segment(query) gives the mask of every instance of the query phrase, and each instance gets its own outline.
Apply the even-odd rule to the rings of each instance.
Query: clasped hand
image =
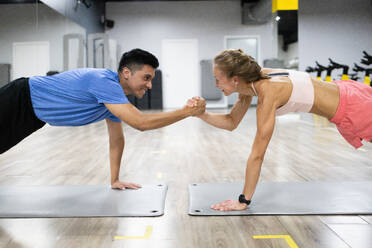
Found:
[[[204,99],[200,97],[197,96],[187,100],[187,102],[185,108],[189,109],[191,113],[192,116],[197,116],[202,114],[205,112],[206,104]]]

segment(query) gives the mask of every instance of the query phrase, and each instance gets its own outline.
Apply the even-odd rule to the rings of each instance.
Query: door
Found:
[[[88,37],[88,66],[92,68],[109,68],[109,42],[108,35],[103,33],[95,33],[93,34],[89,34]]]
[[[247,54],[254,58],[258,63],[259,61],[259,37],[257,36],[226,36],[225,39],[225,48],[228,49],[241,49]],[[228,97],[228,104],[229,106],[234,105],[238,98],[238,93],[234,93],[229,96]],[[252,103],[253,104],[257,103],[257,101],[256,97],[254,97]]]
[[[12,80],[16,79],[20,77],[28,77],[40,75],[45,75],[49,70],[50,66],[49,43],[48,41],[44,41],[40,42],[21,42],[13,43],[13,63]]]
[[[85,67],[85,57],[84,38],[82,34],[74,33],[70,33],[72,34],[66,34],[63,36],[64,44],[64,71],[66,71]]]
[[[184,39],[180,40],[162,40],[162,68],[164,77],[163,78],[163,102],[165,108],[179,108],[185,105],[188,98],[200,95],[200,81],[198,61],[198,41],[195,39]]]

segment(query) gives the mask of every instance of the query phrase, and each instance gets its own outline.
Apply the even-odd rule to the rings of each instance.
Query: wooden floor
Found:
[[[265,247],[336,248],[353,247],[357,248],[372,247],[372,216],[265,216],[195,217],[187,215],[188,205],[187,184],[194,182],[243,181],[245,166],[256,130],[255,109],[251,108],[238,128],[232,132],[216,129],[195,118],[191,118],[159,130],[140,132],[125,125],[126,146],[123,160],[122,179],[144,184],[163,182],[169,185],[164,216],[149,218],[58,218],[34,219],[0,219],[0,247],[12,248],[19,247],[64,247],[68,248],[77,247],[173,247]],[[0,185],[89,185],[109,183],[108,140],[105,121],[88,126],[71,128],[46,126],[6,153],[0,156]],[[277,118],[276,128],[264,162],[261,181],[349,181],[372,180],[372,145],[368,144],[360,150],[356,150],[345,142],[334,126],[324,119],[308,114],[290,115]],[[271,239],[254,239],[255,235],[289,235]],[[115,239],[114,236],[138,237],[130,239]]]

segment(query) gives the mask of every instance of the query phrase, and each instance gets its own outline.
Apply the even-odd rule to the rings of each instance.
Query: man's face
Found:
[[[138,98],[142,98],[144,94],[145,94],[147,90],[152,88],[152,82],[151,82],[155,75],[155,70],[152,66],[146,65],[144,65],[142,69],[133,70],[133,74],[128,68],[124,68],[123,72],[125,73],[127,71],[126,75],[128,79],[127,78],[128,85],[130,88],[133,94]]]

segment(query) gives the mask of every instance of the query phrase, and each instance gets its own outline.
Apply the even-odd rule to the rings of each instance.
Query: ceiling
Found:
[[[96,1],[113,2],[126,2],[145,1],[166,1],[213,1],[211,0],[84,0],[90,2],[92,1]],[[27,3],[35,3],[36,1],[40,2],[40,0],[0,0],[0,4],[8,4]],[[227,1],[225,0],[212,0],[215,1]],[[229,1],[240,1],[238,0],[226,0]],[[257,0],[253,0],[255,1]]]
[[[284,45],[283,49],[286,50],[287,45],[298,40],[298,23],[297,19],[298,19],[297,11],[291,11],[278,11],[277,13],[280,18],[278,25],[278,31],[279,35],[283,35],[284,41]],[[31,3],[40,2],[39,0],[0,0],[0,4],[8,4],[27,3]],[[186,1],[184,0],[99,0],[97,1],[114,2],[125,2],[146,1],[150,2],[157,1]],[[242,5],[246,3],[254,4],[260,1],[268,1],[266,0],[240,0]],[[85,1],[89,2],[94,0],[80,0],[81,2]],[[191,1],[201,1],[199,0],[188,0]],[[201,0],[204,1],[212,1],[210,0]],[[240,1],[238,0],[229,0],[232,1]]]

